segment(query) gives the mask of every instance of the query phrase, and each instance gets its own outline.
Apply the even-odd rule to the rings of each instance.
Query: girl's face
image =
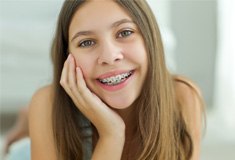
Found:
[[[71,22],[69,29],[69,52],[75,57],[76,65],[81,67],[88,88],[110,106],[117,109],[124,109],[131,105],[139,96],[144,83],[147,71],[147,54],[143,39],[136,25],[128,14],[118,4],[113,1],[106,1],[108,0],[98,1],[86,1],[76,12]]]

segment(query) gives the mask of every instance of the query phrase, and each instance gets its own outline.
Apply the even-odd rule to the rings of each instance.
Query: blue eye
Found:
[[[125,31],[121,31],[118,35],[117,37],[120,38],[124,38],[129,36],[134,32],[130,30],[123,30]]]
[[[86,40],[82,41],[79,43],[79,47],[89,47],[95,44],[95,42],[91,40]]]

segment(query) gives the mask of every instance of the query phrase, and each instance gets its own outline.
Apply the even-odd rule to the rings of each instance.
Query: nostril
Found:
[[[103,55],[105,54],[103,54],[99,57],[98,58],[98,64],[102,64],[103,65],[107,64],[112,65],[116,62],[117,62],[121,61],[124,57],[122,53],[118,52],[120,53],[115,53],[111,54],[111,53]]]
[[[115,60],[115,61],[119,61],[122,60],[118,58],[116,59]]]

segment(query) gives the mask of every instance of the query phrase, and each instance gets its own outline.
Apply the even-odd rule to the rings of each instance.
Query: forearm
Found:
[[[120,160],[121,158],[124,145],[125,140],[125,136],[120,136],[116,137],[112,137],[106,138],[108,137],[100,138],[98,141],[95,148],[94,152],[92,156],[92,160],[111,160],[109,159],[116,160]]]

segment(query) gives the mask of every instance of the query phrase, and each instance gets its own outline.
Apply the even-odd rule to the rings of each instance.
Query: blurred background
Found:
[[[207,124],[202,142],[201,157],[202,160],[217,160],[221,159],[230,160],[235,159],[235,71],[235,30],[234,32],[235,24],[235,0],[148,0],[149,3],[155,14],[160,27],[165,48],[167,63],[169,68],[173,73],[185,75],[194,81],[201,89],[206,104]],[[0,148],[4,141],[4,137],[8,131],[14,124],[18,113],[20,109],[28,104],[32,95],[38,88],[51,82],[52,74],[52,67],[50,59],[50,48],[55,29],[58,14],[63,1],[59,0],[0,0],[0,102],[0,121],[1,129]]]

